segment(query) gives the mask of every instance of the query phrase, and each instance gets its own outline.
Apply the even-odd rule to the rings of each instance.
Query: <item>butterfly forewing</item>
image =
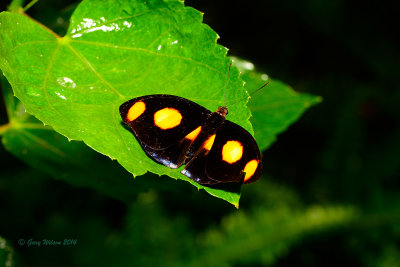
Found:
[[[170,146],[180,140],[203,123],[211,112],[205,108],[191,101],[180,97],[169,95],[149,95],[131,99],[120,106],[120,114],[125,123],[131,127],[137,138],[149,148],[159,150]],[[174,127],[163,129],[155,124],[155,113],[165,109],[176,110],[182,118]],[[139,102],[144,103],[144,110],[138,117],[131,121],[127,118],[130,108]]]
[[[190,140],[185,140],[186,136],[198,128],[207,118],[211,112],[205,108],[189,100],[180,97],[169,95],[149,95],[131,99],[120,106],[120,114],[123,120],[132,130],[147,154],[156,161],[171,168],[177,168],[183,163],[186,151],[190,145]]]

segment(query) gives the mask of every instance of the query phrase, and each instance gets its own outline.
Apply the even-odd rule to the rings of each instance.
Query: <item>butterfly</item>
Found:
[[[197,103],[175,95],[155,94],[134,98],[122,104],[119,109],[123,122],[130,127],[146,154],[156,162],[173,169],[185,165],[181,173],[199,184],[209,185],[225,183],[249,183],[257,181],[261,177],[262,165],[260,151],[254,138],[247,130],[225,118],[228,113],[227,107],[219,107],[216,112],[212,112]]]

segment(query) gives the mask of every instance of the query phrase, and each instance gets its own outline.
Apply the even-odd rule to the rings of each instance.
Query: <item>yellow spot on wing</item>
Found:
[[[204,142],[203,147],[205,149],[209,151],[210,151],[214,142],[216,135],[217,134],[215,134],[211,136]]]
[[[230,164],[232,164],[236,162],[242,158],[243,152],[243,148],[242,144],[238,141],[229,141],[223,146],[222,151],[222,159],[226,162]]]
[[[202,127],[200,126],[198,127],[186,136],[185,139],[190,139],[188,140],[194,141],[196,139],[200,132]]]
[[[250,161],[245,165],[245,166],[244,170],[242,171],[246,173],[244,178],[244,182],[245,182],[251,178],[257,169],[258,165],[258,160],[254,159]]]
[[[146,108],[146,106],[144,102],[140,101],[138,102],[137,102],[133,105],[131,107],[128,111],[127,115],[127,119],[130,123],[131,122],[137,118],[142,114],[143,114]]]
[[[182,117],[182,116],[179,111],[173,108],[165,108],[158,111],[154,114],[154,121],[155,125],[162,129],[168,129],[173,128],[177,126],[181,123]]]

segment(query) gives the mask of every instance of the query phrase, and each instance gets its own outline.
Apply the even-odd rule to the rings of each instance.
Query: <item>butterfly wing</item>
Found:
[[[132,130],[147,154],[156,161],[171,168],[177,168],[184,162],[186,153],[192,141],[190,138],[184,138],[194,131],[206,121],[211,112],[205,108],[189,100],[177,96],[169,95],[149,95],[131,99],[120,106],[120,114],[123,120]]]
[[[210,151],[207,156],[205,164],[205,172],[209,178],[219,183],[234,182],[240,182],[249,183],[254,182],[260,178],[262,170],[262,164],[260,152],[256,142],[252,135],[242,127],[229,121],[225,121],[223,125],[217,130],[215,141]]]

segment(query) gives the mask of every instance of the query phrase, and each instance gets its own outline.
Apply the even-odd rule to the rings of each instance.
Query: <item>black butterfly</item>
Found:
[[[220,107],[216,112],[212,112],[201,106],[187,99],[172,95],[159,94],[143,96],[129,100],[121,105],[119,109],[122,119],[133,131],[147,155],[157,162],[171,168],[177,168],[184,164],[186,165],[181,173],[195,181],[201,184],[236,183],[250,183],[259,179],[262,171],[262,165],[260,151],[252,135],[239,125],[225,119],[228,112],[227,107]]]

